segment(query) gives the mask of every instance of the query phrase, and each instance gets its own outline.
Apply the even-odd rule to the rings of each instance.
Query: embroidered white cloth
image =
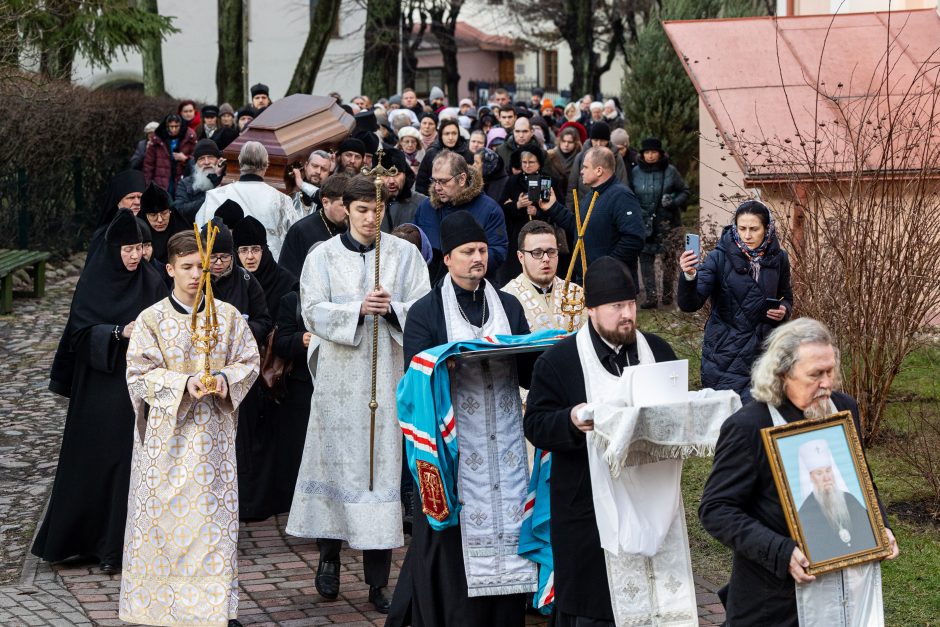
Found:
[[[527,321],[532,332],[549,329],[568,329],[568,316],[563,313],[562,307],[564,284],[564,280],[556,276],[550,294],[544,294],[534,287],[532,283],[524,274],[520,275],[505,285],[501,290],[516,297],[522,304]],[[572,298],[580,298],[583,291],[581,287],[573,283],[569,283],[569,293]],[[579,314],[573,317],[573,330],[579,329],[587,319]]]
[[[320,245],[306,257],[300,281],[301,308],[307,327],[315,334],[316,346],[308,354],[316,370],[307,435],[287,527],[288,534],[302,537],[342,539],[355,549],[389,549],[403,545],[400,496],[402,435],[397,420],[396,387],[403,373],[402,331],[412,304],[430,290],[426,265],[416,247],[395,237],[381,238],[381,285],[393,296],[391,305],[397,317],[399,329],[380,316],[377,364],[377,401],[374,460],[373,489],[369,491],[371,366],[373,317],[365,316],[360,324],[359,308],[367,293],[373,291],[375,250],[362,254],[347,249],[337,236]]]
[[[465,363],[459,359],[451,378],[459,455],[458,478],[458,495],[462,504],[460,523],[468,597],[489,596],[533,592],[537,589],[537,573],[535,563],[518,555],[519,539],[527,494],[529,474],[522,422],[522,409],[514,358],[503,357]],[[459,313],[452,281],[448,276],[442,283],[442,298],[448,341],[512,334],[509,322],[495,289],[487,282],[484,289],[488,318],[482,329],[471,325]]]
[[[191,344],[190,316],[178,313],[166,298],[139,314],[127,352],[127,381],[136,419],[119,606],[119,618],[130,623],[224,627],[237,616],[238,600],[237,576],[238,494],[235,443],[238,406],[257,377],[260,365],[257,345],[244,319],[231,305],[217,301],[221,340],[210,355],[210,367],[227,375],[229,397],[206,396],[196,401],[185,389],[188,377],[201,371],[203,359]]]
[[[815,582],[804,584],[795,583],[798,619],[801,627],[882,627],[884,623],[882,581],[879,561],[875,561],[816,576]],[[780,426],[787,423],[776,407],[768,406],[774,426]],[[837,409],[830,398],[829,414],[837,413]]]
[[[594,415],[595,431],[589,434],[587,447],[597,525],[606,560],[613,612],[617,626],[638,625],[697,625],[698,621],[693,578],[680,487],[682,458],[708,453],[714,448],[721,423],[741,405],[735,393],[717,394],[720,400],[701,403],[712,408],[699,411],[700,400],[690,395],[664,409],[643,406],[642,389],[634,390],[630,382],[637,368],[626,368],[622,376],[612,375],[600,364],[586,326],[578,332],[577,341],[579,356],[584,372],[588,404],[584,415]],[[636,332],[640,367],[654,363],[654,357],[642,333]],[[647,414],[656,424],[648,425]],[[630,455],[635,444],[637,451]]]

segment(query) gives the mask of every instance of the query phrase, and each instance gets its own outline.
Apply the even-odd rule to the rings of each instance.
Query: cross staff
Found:
[[[598,197],[598,191],[594,192],[586,214],[582,223],[580,212],[577,189],[573,189],[574,210],[576,221],[577,241],[571,257],[562,292],[562,310],[568,318],[568,332],[573,331],[574,317],[582,312],[584,307],[583,295],[581,299],[569,297],[569,287],[574,268],[580,256],[582,268],[582,276],[586,275],[587,266],[584,237],[595,203]]]
[[[373,178],[376,192],[376,202],[375,206],[376,218],[375,258],[374,267],[374,290],[378,290],[380,286],[380,250],[381,230],[384,208],[382,189],[385,177],[398,175],[397,167],[393,166],[389,169],[384,168],[381,163],[384,152],[380,147],[375,156],[375,166],[371,170],[364,166],[360,173]],[[373,491],[374,467],[374,448],[376,411],[378,404],[376,399],[377,373],[378,325],[379,315],[373,314],[373,334],[371,368],[371,398],[369,403],[370,413],[370,453],[369,490]]]

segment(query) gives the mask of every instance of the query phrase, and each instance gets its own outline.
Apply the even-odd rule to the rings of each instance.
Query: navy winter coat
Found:
[[[763,341],[773,328],[773,322],[766,317],[765,298],[781,298],[787,310],[785,320],[791,316],[793,303],[788,256],[775,238],[762,259],[758,283],[751,277],[749,260],[733,241],[732,226],[726,226],[714,251],[708,254],[693,280],[689,281],[681,272],[678,281],[677,302],[682,311],[695,312],[711,298],[711,313],[706,324],[702,349],[701,372],[702,386],[717,389],[732,389],[740,395],[744,404],[750,400],[750,377],[751,367],[761,352]]]

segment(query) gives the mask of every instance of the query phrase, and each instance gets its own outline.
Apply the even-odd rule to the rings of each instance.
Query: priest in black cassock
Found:
[[[270,487],[273,480],[274,452],[270,426],[266,425],[262,413],[259,378],[239,406],[238,425],[236,443],[239,495],[239,517],[245,521],[262,520],[274,514]],[[264,345],[268,334],[273,327],[273,321],[268,311],[264,291],[259,282],[250,272],[234,263],[234,241],[230,229],[223,223],[218,225],[214,219],[213,224],[219,228],[211,256],[212,287],[215,298],[233,306],[244,316],[259,347]],[[206,227],[202,228],[202,236],[205,241]]]
[[[278,261],[280,266],[299,278],[307,255],[314,244],[327,240],[346,231],[346,214],[343,199],[343,194],[350,177],[340,172],[330,176],[322,185],[320,192],[322,206],[313,213],[297,221],[287,232]]]
[[[585,274],[584,297],[589,320],[585,327],[547,350],[535,363],[524,421],[526,438],[536,447],[552,454],[552,464],[550,484],[551,540],[554,559],[555,623],[556,627],[614,627],[614,620],[604,555],[596,522],[585,434],[593,429],[593,422],[582,422],[576,413],[587,403],[584,372],[579,354],[578,335],[588,333],[592,349],[607,372],[619,377],[626,368],[640,363],[639,341],[645,341],[656,362],[675,360],[676,354],[664,339],[650,333],[640,333],[636,326],[636,288],[626,264],[606,255],[594,261]]]
[[[64,340],[75,361],[69,394],[70,399],[56,475],[49,504],[32,549],[34,555],[51,562],[78,556],[99,560],[103,571],[110,574],[120,569],[127,507],[133,439],[134,415],[125,380],[126,351],[135,320],[142,310],[165,297],[169,292],[160,277],[142,257],[142,236],[135,217],[129,209],[120,209],[116,213],[96,251],[90,254],[75,290]]]
[[[418,352],[452,341],[494,334],[529,334],[529,329],[522,306],[515,297],[495,289],[486,279],[488,252],[486,232],[468,211],[457,211],[441,221],[441,246],[448,273],[430,292],[412,306],[404,331],[404,355],[406,368]],[[460,626],[515,627],[524,625],[526,597],[524,593],[469,597],[461,529],[459,525],[440,531],[432,530],[422,510],[420,491],[415,489],[415,513],[411,541],[395,591],[387,626],[412,625],[416,627]],[[531,365],[531,360],[519,359],[518,378],[521,385],[527,388]],[[496,376],[487,390],[479,390],[482,395],[493,392]],[[513,470],[505,465],[503,470],[507,483]],[[502,541],[494,537],[492,545]]]

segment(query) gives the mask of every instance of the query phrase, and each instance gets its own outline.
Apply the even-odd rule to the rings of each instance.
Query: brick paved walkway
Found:
[[[120,576],[103,575],[97,565],[67,564],[52,566],[28,555],[28,548],[42,513],[54,476],[66,408],[64,400],[46,391],[49,364],[65,320],[76,277],[74,268],[82,263],[79,258],[74,265],[51,269],[46,297],[42,300],[16,299],[12,316],[0,317],[0,379],[5,383],[0,394],[0,570],[0,625],[7,627],[26,625],[76,626],[125,624],[116,617]],[[239,547],[240,591],[239,619],[246,625],[382,625],[384,621],[367,600],[368,589],[363,579],[360,553],[347,550],[342,553],[341,594],[335,602],[322,601],[312,586],[318,560],[317,546],[312,542],[285,535],[286,516],[241,526]],[[721,624],[724,615],[712,585],[697,578],[696,583],[701,625]],[[405,549],[398,549],[394,555],[391,585],[395,583]],[[527,625],[545,625],[544,618],[530,615]]]

